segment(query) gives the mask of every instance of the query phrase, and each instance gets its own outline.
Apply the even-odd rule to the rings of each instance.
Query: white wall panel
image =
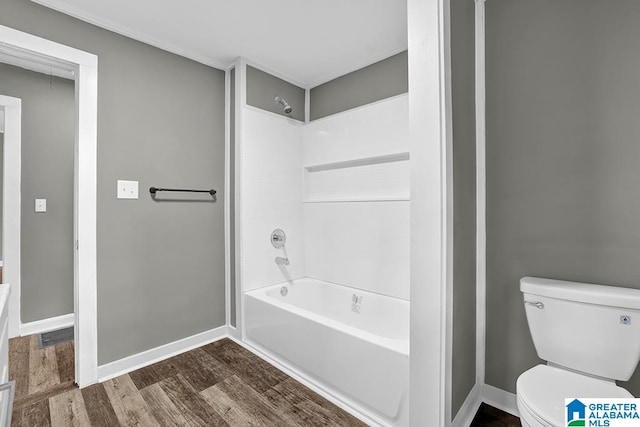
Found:
[[[390,153],[409,151],[409,141],[408,132],[409,126],[408,95],[405,94],[311,122],[303,127],[304,145],[304,166],[382,155]]]
[[[243,279],[245,291],[296,278],[307,276],[409,300],[409,163],[407,154],[393,157],[394,153],[408,153],[408,99],[405,94],[304,125],[251,108],[244,109],[243,166],[243,260]],[[286,251],[273,249],[268,238],[274,228],[283,228],[287,234]],[[287,256],[292,263],[287,267],[277,266],[274,261],[275,256]],[[306,169],[302,165],[322,167]]]
[[[409,201],[397,202],[308,203],[304,206],[306,238],[307,276],[315,278],[409,300]]]
[[[356,200],[389,198],[394,199],[409,199],[409,161],[400,161],[370,165],[311,172],[305,172],[306,201],[339,199],[337,200],[352,199]]]
[[[245,108],[243,119],[243,142],[242,169],[243,173],[242,186],[243,208],[242,228],[243,252],[242,256],[243,282],[245,291],[305,276],[304,232],[302,210],[303,179],[302,158],[302,125],[295,121],[251,108]],[[270,242],[270,233],[277,228],[283,229],[288,234],[285,249],[274,249]],[[288,266],[278,266],[275,262],[275,256],[289,257],[291,264]]]
[[[402,95],[312,122],[303,127],[305,178],[305,203],[304,209],[307,276],[409,300],[409,180],[408,95]]]

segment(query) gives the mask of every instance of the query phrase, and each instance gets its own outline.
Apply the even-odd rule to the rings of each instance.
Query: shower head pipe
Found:
[[[291,106],[288,104],[286,100],[278,96],[277,95],[274,99],[274,101],[282,106],[285,114],[289,114],[293,111]]]

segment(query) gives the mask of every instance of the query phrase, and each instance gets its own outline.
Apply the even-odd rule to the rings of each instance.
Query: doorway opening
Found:
[[[0,26],[0,62],[37,72],[74,80],[74,121],[73,238],[72,242],[74,295],[73,314],[75,352],[74,359],[76,383],[81,387],[95,383],[97,379],[97,324],[96,293],[97,289],[96,246],[96,192],[97,106],[97,59],[95,55],[21,32],[4,26]],[[4,170],[4,177],[12,171],[18,182],[13,188],[17,194],[4,191],[3,249],[9,245],[18,245],[18,250],[12,249],[3,250],[3,261],[4,283],[10,284],[12,294],[9,304],[9,336],[17,336],[29,331],[21,330],[20,303],[21,299],[20,236],[20,137],[20,102],[0,98],[8,105],[0,104],[5,112],[5,126],[4,141],[5,165],[10,165],[7,157],[11,150],[17,150],[18,162],[13,165],[17,170]],[[17,215],[7,210],[9,206],[17,207]],[[3,189],[10,190],[5,178]],[[12,259],[9,252],[18,257]]]

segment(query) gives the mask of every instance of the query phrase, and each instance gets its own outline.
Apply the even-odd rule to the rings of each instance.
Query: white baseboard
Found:
[[[473,387],[457,413],[451,424],[451,427],[469,427],[475,416],[482,401],[481,396],[481,392],[483,385],[477,382]]]
[[[516,395],[512,393],[503,390],[487,384],[484,384],[482,388],[481,397],[483,402],[517,417],[521,417],[517,408],[517,402]]]
[[[26,323],[21,323],[19,328],[20,336],[22,336],[47,332],[74,326],[75,318],[74,313],[64,315],[55,317]]]
[[[136,354],[102,365],[98,366],[98,382],[102,382],[130,372],[171,357],[221,339],[228,336],[228,327],[224,324],[223,326],[188,337]]]
[[[234,338],[235,341],[239,341],[243,340],[241,338],[240,330],[233,326],[229,325],[228,326],[228,333],[230,337]]]

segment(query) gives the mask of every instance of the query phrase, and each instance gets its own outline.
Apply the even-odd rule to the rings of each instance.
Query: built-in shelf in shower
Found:
[[[303,201],[303,203],[347,203],[370,202],[389,202],[410,201],[410,196],[386,197],[361,197],[355,196],[353,197],[343,197],[345,198],[327,197],[326,198],[318,197],[310,198]]]
[[[305,166],[305,169],[309,172],[319,172],[353,167],[374,165],[378,164],[405,161],[410,159],[410,152],[400,152],[398,153],[394,153],[376,156],[367,157],[335,162],[312,165]]]

